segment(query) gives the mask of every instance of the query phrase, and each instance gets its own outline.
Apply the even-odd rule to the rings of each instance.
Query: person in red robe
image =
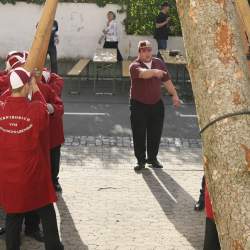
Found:
[[[20,232],[24,214],[27,212],[35,210],[40,216],[44,232],[45,246],[45,250],[55,250],[64,249],[59,237],[55,212],[53,204],[56,200],[56,196],[51,179],[49,155],[49,122],[48,107],[34,79],[29,72],[22,68],[17,68],[10,73],[10,82],[12,93],[5,101],[0,101],[0,204],[6,212],[6,244],[7,250],[20,250]],[[30,91],[34,94],[31,102],[28,98]]]
[[[220,244],[217,230],[216,225],[214,219],[214,213],[212,208],[212,204],[210,198],[206,183],[205,184],[205,206],[206,218],[205,237],[204,242],[204,246],[203,250],[220,250]]]
[[[5,70],[0,72],[0,95],[4,94],[2,95],[4,96],[0,96],[0,99],[4,100],[7,96],[11,95],[11,91],[5,91],[8,90],[10,86],[9,79],[8,75],[11,70],[24,64],[25,60],[27,59],[28,53],[27,51],[10,51],[6,57],[6,68]],[[40,219],[37,213],[35,212],[30,212],[25,214],[25,235],[26,235],[40,242],[44,241],[43,233],[40,229],[39,225],[40,223]],[[5,233],[5,229],[4,227],[0,227],[0,235]]]
[[[59,113],[61,114],[55,116],[51,116],[50,123],[50,151],[51,161],[52,179],[55,189],[58,192],[62,192],[62,188],[59,182],[60,161],[61,155],[61,146],[64,142],[63,116],[63,113]],[[42,76],[41,81],[52,89],[56,93],[58,97],[61,97],[63,88],[64,82],[63,78],[58,75],[54,73],[51,73],[48,69],[44,69],[42,73]]]
[[[42,72],[42,74],[41,81],[46,84],[47,84],[55,91],[57,95],[61,98],[64,85],[64,79],[62,77],[55,73],[50,72],[47,68],[44,68]]]

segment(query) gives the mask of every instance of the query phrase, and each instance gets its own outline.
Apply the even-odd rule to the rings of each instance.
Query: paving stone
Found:
[[[91,146],[95,145],[97,146],[106,145],[122,147],[133,147],[133,138],[131,137],[105,137],[99,136],[95,137],[91,136],[84,136],[78,137],[80,136],[71,137],[73,136],[67,136],[65,140],[65,146],[80,146],[78,145]],[[168,147],[172,147],[171,148],[175,147],[180,148],[178,147],[191,148],[200,148],[202,147],[202,143],[200,139],[194,139],[176,138],[162,137],[160,146],[164,148]]]

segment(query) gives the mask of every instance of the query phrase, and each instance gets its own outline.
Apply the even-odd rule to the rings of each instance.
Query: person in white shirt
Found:
[[[115,20],[116,16],[114,12],[112,11],[110,11],[107,13],[107,17],[108,21],[106,26],[104,30],[103,31],[105,38],[105,42],[103,48],[116,48],[117,50],[117,61],[122,61],[123,59],[118,47],[118,30],[117,23]]]

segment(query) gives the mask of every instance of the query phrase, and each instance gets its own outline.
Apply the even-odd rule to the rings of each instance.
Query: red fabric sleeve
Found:
[[[64,113],[64,107],[63,103],[61,99],[58,95],[56,95],[55,91],[50,88],[48,89],[50,89],[49,94],[49,98],[48,103],[52,104],[54,108],[54,114],[53,112],[52,117],[62,117]]]
[[[205,205],[206,217],[210,219],[214,219],[214,216],[211,202],[209,194],[207,187],[207,185],[205,185]]]
[[[39,130],[42,131],[46,129],[48,129],[49,125],[49,116],[47,108],[47,106],[44,102],[38,101],[37,101],[39,104],[38,111],[37,111],[39,126]],[[42,96],[41,93],[40,95]]]
[[[49,85],[56,93],[59,97],[61,97],[64,84],[64,79],[58,75],[54,73],[51,73],[51,78],[49,84]]]
[[[7,89],[6,91],[1,94],[0,99],[1,101],[5,101],[7,97],[11,95],[11,93],[10,89]]]
[[[170,75],[168,71],[167,70],[164,74],[163,78],[162,79],[163,83],[164,82],[171,80],[171,79]]]
[[[162,79],[163,83],[164,82],[171,80],[171,76],[168,71],[164,62],[161,61],[161,71],[162,69],[165,73]]]
[[[44,104],[46,104],[46,101],[44,97],[40,91],[38,91],[34,93],[32,97],[32,101],[39,101],[43,103]]]
[[[0,76],[3,76],[8,74],[8,73],[5,69],[4,71],[0,71]]]
[[[134,64],[136,63],[130,65],[130,74],[132,79],[137,79],[139,78],[140,70],[140,65],[138,64]]]
[[[7,90],[10,86],[9,79],[8,75],[6,73],[5,75],[1,75],[0,78],[0,94]]]

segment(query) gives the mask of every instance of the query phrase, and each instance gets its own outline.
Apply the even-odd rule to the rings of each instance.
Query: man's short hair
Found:
[[[116,19],[116,15],[113,11],[109,11],[108,14],[112,14],[113,15],[113,19]]]
[[[162,9],[165,7],[170,7],[168,2],[163,2],[161,6],[161,10]]]
[[[25,86],[22,86],[16,89],[12,89],[12,86],[11,89],[12,93],[17,94],[15,93],[20,93],[24,87]]]

